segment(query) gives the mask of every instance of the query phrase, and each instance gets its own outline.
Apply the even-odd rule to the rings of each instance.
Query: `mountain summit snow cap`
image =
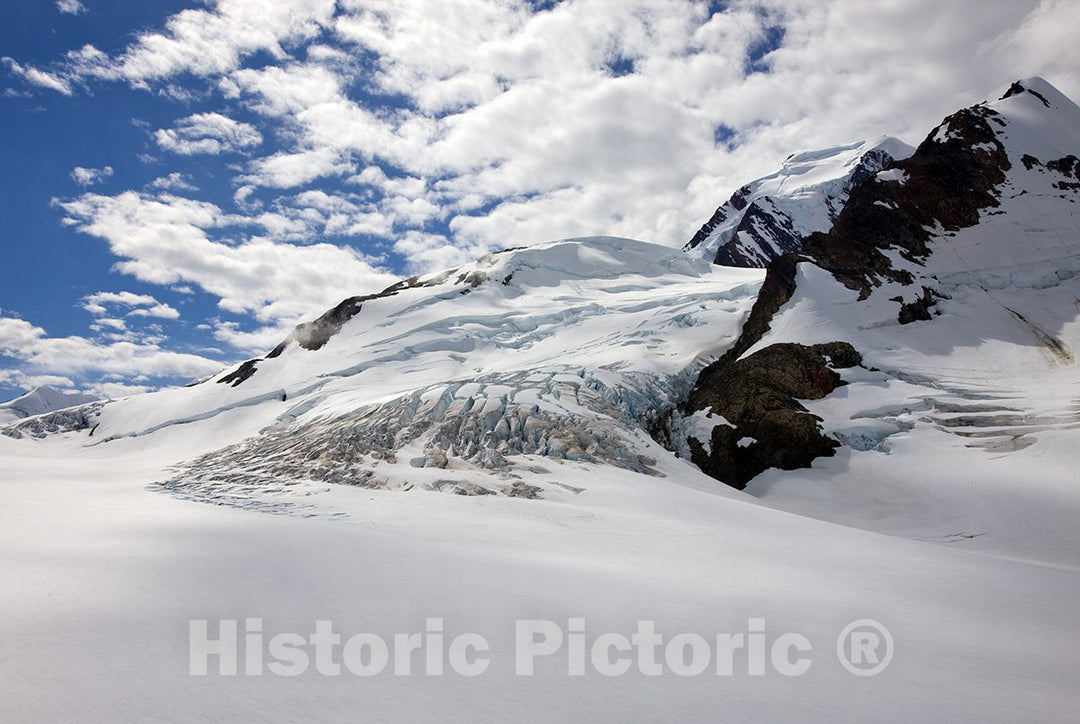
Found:
[[[889,136],[880,137],[824,149],[797,152],[789,156],[778,171],[747,184],[734,193],[701,228],[684,249],[692,255],[726,266],[763,267],[781,254],[797,250],[811,233],[828,231],[842,210],[853,188],[893,162],[910,156],[914,149],[904,142]]]
[[[1032,77],[1013,82],[997,100],[986,104],[1004,118],[1007,124],[1002,135],[1010,155],[1027,153],[1043,160],[1062,157],[1075,152],[1080,145],[1080,107],[1042,77]]]
[[[0,403],[0,424],[44,413],[76,406],[99,400],[98,396],[63,390],[46,385],[35,388],[19,397],[6,402]]]

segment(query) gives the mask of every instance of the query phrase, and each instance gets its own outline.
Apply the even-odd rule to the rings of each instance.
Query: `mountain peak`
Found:
[[[32,416],[98,401],[100,397],[76,392],[63,390],[43,384],[16,398],[0,404],[0,423],[8,422]]]
[[[757,300],[737,342],[700,376],[686,409],[697,421],[706,413],[728,424],[701,425],[690,444],[693,462],[716,477],[741,486],[769,467],[788,469],[805,463],[792,458],[791,447],[826,456],[845,439],[862,450],[888,450],[880,438],[866,437],[865,411],[877,409],[881,386],[905,386],[912,397],[954,394],[947,404],[991,417],[996,411],[971,400],[1005,398],[1028,385],[1032,411],[1042,405],[1039,376],[1061,375],[1051,386],[1075,384],[1077,337],[1074,304],[1080,296],[1080,212],[1080,108],[1043,79],[1014,82],[997,101],[976,104],[951,114],[933,129],[912,155],[856,187],[830,231],[808,237],[798,254],[787,254],[771,264]],[[856,368],[844,398],[854,400],[855,417],[819,418],[820,428],[802,401],[823,399],[846,380],[835,370]],[[946,419],[939,428],[971,427],[956,433],[969,447],[1002,450],[1021,449],[1015,441],[979,444],[982,421],[961,425]],[[881,415],[896,432],[925,422]]]
[[[1012,83],[998,100],[1002,101],[1014,96],[1025,93],[1035,97],[1047,108],[1061,108],[1075,105],[1072,100],[1063,94],[1054,86],[1043,78],[1038,76],[1033,76],[1028,78],[1020,79]]]
[[[723,204],[684,248],[693,255],[725,266],[763,267],[781,254],[797,250],[811,233],[827,231],[836,219],[854,188],[894,161],[908,157],[914,150],[904,142],[890,136],[881,136],[872,139],[821,149],[797,152],[787,157],[779,170],[742,187]]]

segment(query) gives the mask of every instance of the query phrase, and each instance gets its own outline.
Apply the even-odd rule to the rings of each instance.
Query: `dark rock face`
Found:
[[[702,371],[683,410],[688,415],[706,409],[730,422],[714,426],[709,440],[687,439],[692,461],[711,476],[741,489],[755,476],[769,468],[791,469],[809,466],[817,456],[830,456],[839,444],[824,434],[817,419],[798,400],[821,399],[843,383],[835,370],[862,364],[859,353],[844,341],[809,347],[790,343],[773,344],[743,359],[738,359],[768,333],[773,316],[795,294],[798,263],[814,263],[865,299],[886,280],[910,286],[917,281],[909,271],[895,268],[885,250],[897,251],[908,261],[920,265],[930,253],[931,229],[956,230],[978,224],[981,210],[998,206],[998,190],[1012,164],[995,130],[1004,123],[995,110],[979,104],[951,115],[925,139],[912,156],[890,166],[900,172],[898,180],[871,179],[873,172],[852,187],[849,199],[829,232],[811,234],[798,249],[772,260],[759,295],[735,345],[719,360]],[[924,285],[920,293],[896,297],[898,322],[905,324],[929,320],[941,293]],[[1053,170],[1070,180],[1080,165],[1065,157]],[[1029,169],[1039,161],[1023,159]]]
[[[894,269],[884,250],[897,247],[904,258],[918,263],[929,255],[930,229],[938,225],[947,230],[955,230],[977,224],[981,209],[998,206],[996,187],[1004,182],[1011,163],[991,124],[999,114],[986,106],[974,106],[951,115],[923,141],[912,156],[893,165],[907,176],[903,182],[864,183],[853,190],[848,204],[829,233],[812,235],[803,246],[802,254],[865,298],[885,279],[908,285],[914,281],[907,272]]]
[[[1047,170],[1063,176],[1063,180],[1054,182],[1053,187],[1065,191],[1075,191],[1080,190],[1080,160],[1073,153],[1058,159],[1049,160],[1045,163],[1029,154],[1024,154],[1021,159],[1024,166],[1029,170],[1037,170],[1044,174]]]
[[[802,246],[803,238],[795,229],[791,218],[785,213],[769,204],[767,209],[757,202],[750,204],[734,234],[731,241],[719,248],[713,261],[718,265],[748,268],[765,266],[778,255],[771,249],[778,248],[785,253],[798,250]],[[735,242],[740,242],[745,245],[747,240],[751,240],[753,248],[760,250],[760,254],[748,254]]]
[[[696,233],[683,249],[688,250],[696,248],[702,244],[714,230],[728,218],[728,206],[737,211],[739,211],[746,207],[747,203],[746,199],[751,191],[749,186],[744,186],[734,193],[726,203],[717,208],[713,215]]]
[[[278,357],[291,342],[295,342],[305,349],[314,351],[319,349],[327,343],[331,337],[338,333],[343,326],[348,321],[360,311],[364,302],[382,295],[368,295],[348,298],[315,320],[297,325],[287,338],[271,351],[266,357],[268,359]]]
[[[236,369],[228,374],[223,376],[216,381],[220,384],[226,384],[235,387],[241,384],[252,376],[257,370],[257,364],[258,360],[253,359],[244,362]]]
[[[1003,100],[1023,92],[1028,92],[1040,100],[1044,105],[1049,108],[1050,104],[1043,95],[1032,89],[1028,88],[1020,81],[1015,81],[1006,92],[999,100]]]
[[[905,304],[902,297],[896,298],[897,301],[901,302],[901,307],[898,314],[898,322],[901,324],[907,324],[917,321],[928,321],[932,318],[930,310],[936,303],[938,297],[940,296],[931,289],[924,286],[922,295],[913,301]]]
[[[705,472],[740,490],[755,476],[772,466],[786,470],[808,467],[816,457],[832,455],[839,443],[824,435],[819,426],[820,418],[810,414],[798,400],[822,398],[844,383],[834,369],[856,366],[862,362],[859,353],[844,341],[810,346],[788,343],[771,345],[741,360],[711,367],[702,373],[688,403],[690,410],[707,409],[724,417],[732,426],[721,424],[715,426],[707,445],[691,437],[688,441],[693,462]]]
[[[1080,159],[1071,154],[1062,158],[1049,161],[1045,164],[1047,168],[1060,174],[1065,177],[1065,180],[1053,183],[1056,189],[1077,191],[1075,190],[1080,190]]]
[[[739,337],[736,342],[719,360],[703,370],[703,377],[711,368],[730,365],[746,351],[760,340],[769,329],[772,318],[779,309],[790,300],[796,288],[797,256],[789,254],[778,258],[768,267],[765,279]]]
[[[236,387],[257,373],[258,361],[272,359],[281,355],[289,345],[295,342],[302,348],[311,351],[319,350],[335,335],[340,332],[344,325],[361,311],[364,303],[371,300],[393,296],[406,289],[436,285],[440,280],[421,281],[419,277],[415,276],[396,283],[378,293],[351,297],[346,299],[313,321],[298,324],[289,335],[263,358],[257,358],[245,361],[234,370],[218,379],[217,383],[224,383]],[[466,283],[474,287],[486,280],[475,275],[462,275],[456,283]]]
[[[713,262],[720,265],[747,268],[767,267],[777,257],[800,249],[807,237],[797,231],[793,219],[768,195],[749,201],[753,191],[750,184],[735,192],[698,231],[684,249],[691,250],[703,244],[715,230],[735,215],[741,213],[740,221],[728,241],[717,249]],[[837,195],[823,198],[829,218],[835,220],[843,208],[853,189],[870,179],[879,171],[888,167],[895,159],[885,150],[878,148],[865,152]]]
[[[444,283],[458,271],[456,267],[442,274],[423,279],[416,275],[400,281],[375,294],[349,297],[314,320],[297,325],[289,335],[264,357],[248,360],[242,363],[233,371],[219,378],[216,382],[238,386],[257,373],[259,361],[277,358],[293,343],[306,350],[318,351],[334,336],[339,333],[346,323],[361,312],[365,303],[372,300],[390,297],[412,288],[437,286]],[[458,274],[453,284],[466,287],[461,290],[463,294],[488,281],[487,273],[480,271]],[[492,254],[504,254],[519,250],[523,247],[510,247]],[[508,286],[514,276],[512,272],[501,281],[504,286]]]

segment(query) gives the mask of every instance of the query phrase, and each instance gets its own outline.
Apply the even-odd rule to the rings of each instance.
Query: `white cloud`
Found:
[[[341,157],[335,150],[327,148],[318,148],[291,153],[285,152],[279,153],[254,161],[251,165],[251,173],[239,178],[239,182],[256,186],[266,186],[278,188],[290,188],[306,184],[325,176],[349,174],[355,170],[355,164]]]
[[[167,19],[163,31],[142,33],[118,56],[110,57],[98,52],[92,60],[75,63],[72,72],[78,75],[126,81],[136,86],[186,73],[202,76],[214,76],[236,69],[245,57],[261,50],[278,59],[286,57],[285,46],[316,37],[333,15],[335,0],[276,0],[272,3],[256,0],[220,0],[211,9],[185,9]]]
[[[159,302],[153,295],[137,294],[126,291],[120,292],[99,292],[83,297],[82,302],[82,307],[97,317],[102,317],[109,312],[108,306],[117,306],[131,309],[126,316],[145,317],[153,317],[165,319],[178,319],[180,315],[176,309],[167,304]],[[124,329],[124,325],[121,320],[102,318],[95,321],[99,324]]]
[[[75,167],[70,174],[71,179],[79,185],[84,187],[99,184],[114,174],[114,169],[107,165],[101,168],[97,168]]]
[[[104,317],[98,317],[91,325],[91,329],[96,331],[113,330],[119,332],[127,331],[127,326],[125,321],[121,319]]]
[[[222,363],[196,355],[165,350],[156,344],[138,343],[127,341],[104,344],[76,336],[50,337],[44,330],[24,320],[0,316],[0,354],[17,360],[22,364],[17,374],[25,376],[44,375],[74,379],[114,375],[127,380],[141,375],[154,378],[193,378],[213,373],[221,369]]]
[[[149,188],[171,191],[199,191],[198,187],[191,182],[189,175],[178,172],[172,172],[165,176],[156,178],[148,184]]]
[[[56,6],[60,13],[75,15],[86,13],[88,9],[78,0],[56,0]]]
[[[342,99],[342,79],[334,71],[317,64],[305,64],[291,63],[280,66],[272,65],[257,69],[242,69],[228,75],[222,82],[227,95],[238,96],[242,91],[259,98],[254,104],[255,109],[267,115],[280,116],[299,113],[327,103],[336,103]]]
[[[71,388],[75,386],[75,382],[68,377],[56,375],[40,374],[29,374],[17,369],[0,369],[0,385],[27,391],[42,386],[49,386],[57,388]]]
[[[292,329],[294,325],[290,323],[279,323],[263,326],[251,331],[242,330],[237,322],[215,319],[213,325],[208,325],[208,329],[212,330],[214,338],[229,345],[233,349],[240,350],[250,354],[264,354],[283,340]]]
[[[149,283],[195,285],[217,296],[226,311],[255,312],[269,326],[388,282],[375,255],[391,248],[414,270],[457,263],[492,248],[581,234],[614,233],[680,246],[737,186],[776,167],[790,152],[889,133],[915,143],[945,114],[987,96],[1017,77],[1042,74],[1074,97],[1080,94],[1080,46],[1072,38],[1080,10],[1069,0],[982,0],[879,2],[859,0],[734,0],[710,17],[707,3],[688,0],[566,0],[538,13],[522,2],[494,3],[477,0],[341,0],[281,1],[225,0],[174,15],[160,31],[145,32],[114,56],[86,45],[42,70],[6,61],[27,82],[69,94],[94,79],[112,79],[165,92],[183,76],[182,89],[221,107],[187,117],[154,134],[162,148],[188,154],[243,150],[253,156],[233,168],[237,215],[198,201],[162,194],[85,195],[63,205],[74,225],[108,241],[121,270]],[[376,243],[370,256],[333,244],[298,245],[326,235]],[[193,191],[191,179],[173,173],[150,184],[150,189]],[[258,129],[225,116],[238,109],[259,114]],[[761,43],[782,32],[781,46],[762,58]],[[730,147],[713,135],[720,125],[733,131]],[[243,67],[252,53],[260,53],[258,67]],[[262,133],[280,143],[262,148]]]
[[[176,309],[165,303],[160,303],[149,307],[133,309],[128,315],[134,317],[150,317],[174,320],[179,318],[180,314]]]
[[[247,221],[224,213],[214,205],[165,194],[155,196],[128,191],[113,197],[87,193],[72,201],[58,202],[81,231],[106,240],[113,254],[121,258],[114,268],[142,281],[160,285],[192,284],[219,298],[219,307],[232,313],[254,313],[262,321],[286,320],[291,323],[321,312],[349,295],[376,291],[392,283],[397,277],[379,270],[354,249],[322,243],[299,246],[258,237],[227,240],[210,238]]]
[[[219,113],[201,113],[189,116],[178,121],[176,127],[171,129],[160,129],[155,132],[155,141],[164,149],[183,155],[208,154],[214,155],[222,153],[234,152],[257,146],[263,142],[262,135],[250,124],[236,121]]]
[[[22,78],[33,85],[53,90],[68,96],[73,95],[73,89],[69,82],[59,75],[31,67],[21,65],[8,56],[2,59],[12,73]]]

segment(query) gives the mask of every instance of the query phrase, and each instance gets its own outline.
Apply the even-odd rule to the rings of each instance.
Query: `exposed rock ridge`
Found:
[[[720,265],[740,267],[765,267],[780,255],[798,250],[813,230],[825,230],[834,222],[846,203],[852,190],[901,157],[905,157],[913,150],[898,140],[885,137],[876,141],[796,154],[789,157],[779,172],[742,187],[721,205],[684,248],[687,252],[698,249],[697,253]]]
[[[789,252],[770,262],[765,282],[736,343],[719,360],[703,370],[682,411],[684,417],[702,416],[711,421],[686,437],[692,461],[705,472],[738,489],[767,468],[791,469],[809,466],[816,457],[832,455],[839,443],[825,435],[816,416],[810,414],[798,400],[820,399],[844,383],[835,370],[861,364],[861,354],[845,341],[809,346],[791,343],[775,343],[745,356],[769,331],[773,316],[795,294],[798,263],[812,263],[825,270],[864,299],[886,280],[909,286],[917,281],[908,269],[897,268],[887,252],[918,265],[930,254],[929,242],[934,234],[976,225],[982,210],[998,206],[998,189],[1012,165],[995,127],[1006,125],[995,110],[982,104],[955,112],[934,129],[909,158],[891,163],[886,172],[872,182],[854,183],[848,200],[829,232],[811,234],[797,251]],[[930,311],[940,294],[927,285],[908,300],[896,296],[900,323],[931,319]],[[1069,176],[1073,166],[1063,159],[1059,173]]]

